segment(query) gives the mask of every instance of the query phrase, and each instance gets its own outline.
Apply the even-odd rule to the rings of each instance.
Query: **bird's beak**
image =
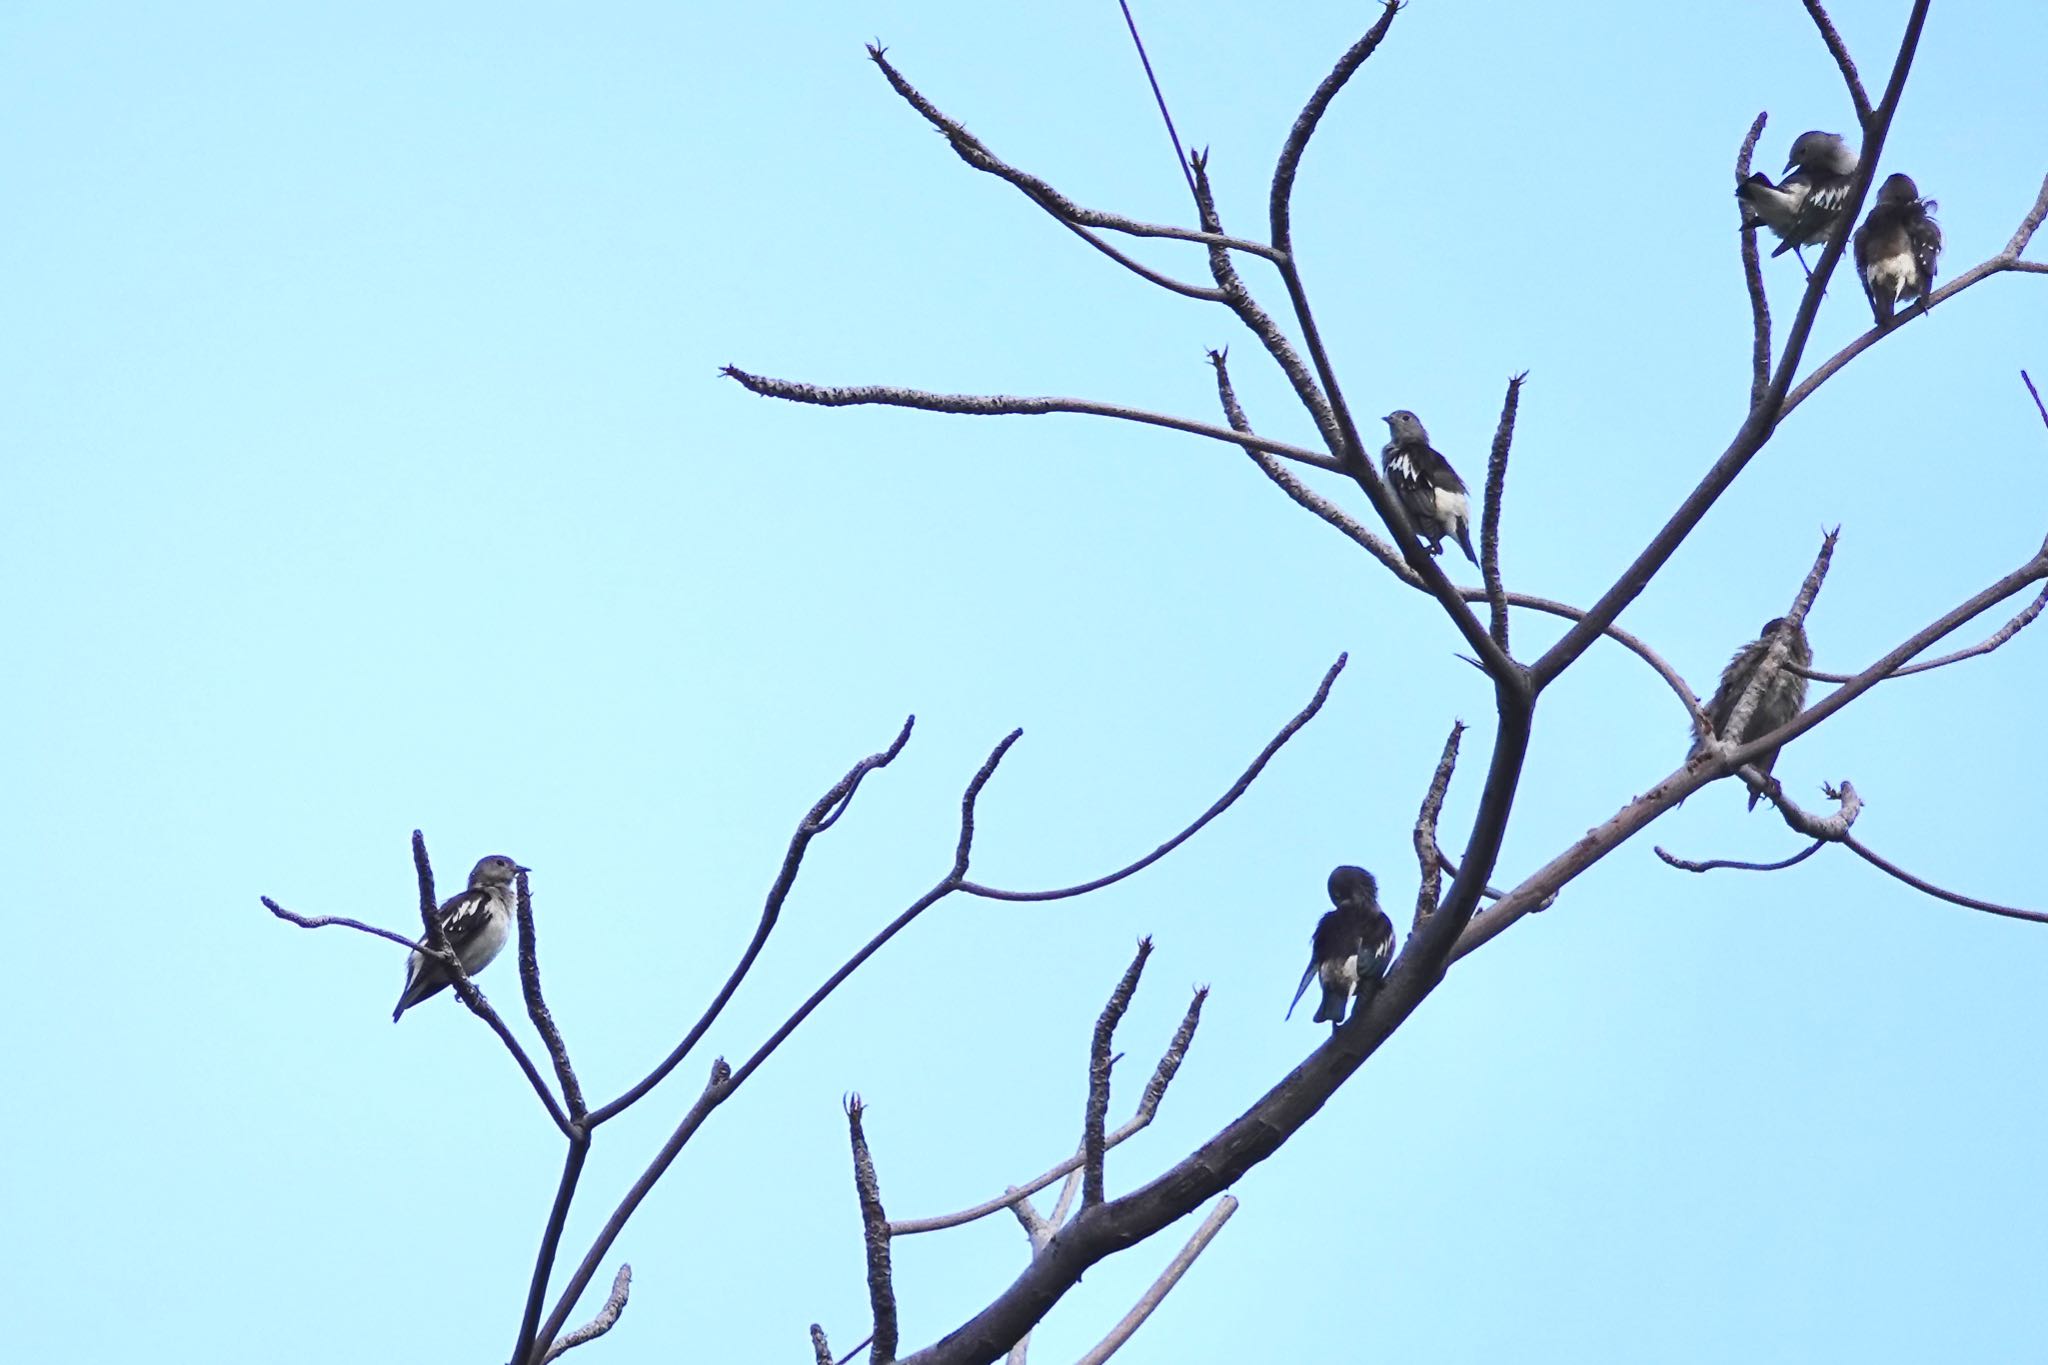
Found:
[[[519,865],[515,865],[514,870],[516,874],[525,874],[529,873],[533,870],[527,866]]]
[[[1390,422],[1392,419],[1392,414],[1383,415],[1379,420],[1385,422]]]
[[[1790,173],[1798,163],[1796,157],[1788,157],[1787,161],[1781,173]]]

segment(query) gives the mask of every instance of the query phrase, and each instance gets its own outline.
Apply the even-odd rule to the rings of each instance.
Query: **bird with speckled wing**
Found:
[[[467,888],[444,901],[435,915],[466,974],[474,976],[499,955],[509,936],[514,911],[512,885],[517,875],[531,870],[502,855],[489,855],[480,860],[471,872]],[[407,1010],[450,986],[453,978],[441,959],[414,950],[408,961],[404,987],[392,1017],[395,1023]]]
[[[1939,208],[1935,200],[1921,198],[1914,180],[1903,174],[1892,174],[1879,189],[1876,203],[1853,238],[1855,261],[1879,328],[1891,326],[1898,305],[1917,299],[1924,313],[1934,285],[1937,259],[1942,248],[1942,232],[1932,214]]]
[[[1794,140],[1784,179],[1774,185],[1761,171],[1738,183],[1736,193],[1742,209],[1742,231],[1767,226],[1781,239],[1773,258],[1793,250],[1802,267],[1810,273],[1800,248],[1825,242],[1841,222],[1861,159],[1839,134],[1810,130]]]
[[[1724,670],[1706,711],[1717,737],[1739,743],[1743,736],[1724,734],[1740,700],[1768,654],[1774,635],[1789,625],[1783,617],[1768,622],[1756,640],[1740,647]],[[1767,679],[1743,733],[1760,737],[1792,721],[1803,709],[1809,680],[1785,667]],[[1812,654],[1808,638],[1802,627],[1789,626],[1792,633],[1785,660],[1788,665],[1800,668],[1811,667]],[[1780,751],[1775,747],[1753,758],[1752,765],[1767,778],[1771,774]],[[1762,792],[1752,790],[1747,808],[1754,811]],[[1692,753],[1697,754],[1702,744],[1696,736]]]
[[[1427,541],[1430,554],[1440,555],[1444,538],[1453,538],[1475,566],[1478,562],[1470,538],[1470,502],[1466,486],[1446,459],[1430,445],[1426,430],[1412,411],[1399,410],[1385,416],[1392,438],[1381,452],[1382,468],[1420,537]]]
[[[1313,934],[1311,960],[1286,1014],[1288,1020],[1313,979],[1321,981],[1322,999],[1313,1020],[1337,1025],[1344,1020],[1349,999],[1355,994],[1361,1010],[1370,1002],[1392,959],[1395,934],[1391,919],[1378,908],[1375,879],[1363,868],[1347,865],[1336,868],[1328,880],[1328,892],[1334,908],[1320,919]]]

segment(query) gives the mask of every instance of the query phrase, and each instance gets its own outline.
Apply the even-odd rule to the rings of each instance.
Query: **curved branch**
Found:
[[[2039,923],[2048,923],[2048,913],[2023,909],[1981,900],[1950,891],[1906,871],[1876,853],[1852,835],[1845,834],[1839,841],[1873,866],[1918,891],[1946,902],[2000,916]]]
[[[1324,675],[1309,703],[1283,726],[1254,759],[1233,785],[1192,823],[1146,855],[1121,869],[1073,886],[1040,891],[1013,891],[964,880],[957,888],[965,894],[993,900],[1012,901],[1046,901],[1069,898],[1105,888],[1152,865],[1181,845],[1230,807],[1242,796],[1278,751],[1316,715],[1327,701],[1332,685],[1348,661],[1348,654],[1341,654]]]
[[[1130,1311],[1102,1341],[1078,1360],[1075,1365],[1102,1365],[1128,1340],[1170,1292],[1194,1261],[1239,1207],[1239,1202],[1234,1196],[1225,1195],[1173,1259]]]
[[[1694,861],[1678,858],[1660,846],[1653,846],[1653,853],[1668,865],[1687,872],[1700,873],[1721,869],[1767,872],[1787,869],[1807,859],[1831,841],[1817,838],[1809,846],[1787,858],[1772,863],[1760,863],[1721,859]]]
[[[605,1303],[589,1322],[567,1334],[551,1346],[543,1358],[543,1365],[567,1351],[603,1335],[615,1325],[628,1301],[632,1275],[630,1263],[621,1263]]]
[[[1886,681],[1928,671],[1992,652],[2012,638],[2040,615],[2048,605],[2048,589],[2044,589],[2029,605],[1992,635],[1975,645],[1935,659],[1901,667],[1888,675]],[[1823,672],[1788,666],[1788,670],[1811,680],[1838,684],[1852,681],[1852,675]]]
[[[914,715],[907,718],[894,740],[884,749],[859,761],[810,808],[793,834],[778,875],[769,892],[753,936],[732,973],[713,1000],[675,1049],[643,1079],[590,1115],[590,1126],[594,1128],[632,1105],[658,1085],[683,1060],[713,1024],[750,971],[777,922],[812,838],[830,829],[850,806],[865,775],[892,763],[906,745],[916,722]]]
[[[1839,67],[1857,118],[1859,126],[1866,126],[1874,114],[1871,105],[1849,52],[1827,13],[1818,0],[1803,0],[1804,6],[1816,25],[1825,44]]]
[[[417,952],[431,954],[434,950],[425,943],[408,938],[403,934],[350,918],[338,916],[306,916],[286,909],[268,896],[260,896],[260,903],[276,917],[303,928],[345,927],[388,940]]]

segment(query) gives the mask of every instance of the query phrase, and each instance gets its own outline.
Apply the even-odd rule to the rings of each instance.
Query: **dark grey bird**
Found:
[[[1705,710],[1718,738],[1738,742],[1742,737],[1724,733],[1739,701],[1769,651],[1774,635],[1789,625],[1784,618],[1775,618],[1765,625],[1758,639],[1739,648],[1726,667]],[[1803,709],[1809,682],[1806,678],[1785,667],[1766,680],[1743,734],[1760,736],[1791,722]],[[1803,628],[1793,627],[1785,663],[1801,668],[1810,667],[1813,653]],[[1753,766],[1767,778],[1772,772],[1780,750],[1773,748],[1752,759]],[[1747,808],[1754,811],[1762,792],[1752,790]],[[1702,746],[1696,735],[1693,753],[1697,754]]]
[[[1395,934],[1391,919],[1377,905],[1375,880],[1367,870],[1347,864],[1332,871],[1327,887],[1334,908],[1320,919],[1313,934],[1311,959],[1287,1013],[1288,1020],[1312,980],[1319,979],[1323,997],[1313,1020],[1335,1024],[1344,1021],[1348,1000],[1356,993],[1360,1009],[1370,1002],[1392,959]]]
[[[498,956],[507,941],[514,912],[512,885],[517,874],[531,870],[502,855],[488,855],[479,861],[470,874],[467,889],[445,900],[435,914],[466,974],[474,976]],[[448,987],[453,980],[444,964],[437,958],[414,951],[408,960],[405,984],[392,1016],[395,1023],[405,1011]]]
[[[1385,416],[1392,438],[1381,451],[1383,472],[1399,497],[1418,534],[1427,541],[1430,554],[1440,555],[1443,538],[1452,537],[1476,566],[1477,562],[1469,534],[1470,504],[1466,486],[1446,459],[1429,444],[1428,434],[1413,411],[1398,410]]]
[[[1799,248],[1826,242],[1841,222],[1860,162],[1858,153],[1838,134],[1810,130],[1795,140],[1786,165],[1787,175],[1775,185],[1760,171],[1737,184],[1736,194],[1742,209],[1742,230],[1765,226],[1781,239],[1772,257],[1794,250],[1803,269],[1808,269]]]
[[[1932,215],[1938,208],[1937,201],[1921,198],[1914,180],[1903,174],[1892,174],[1879,187],[1876,203],[1853,238],[1854,257],[1879,328],[1891,326],[1897,306],[1917,298],[1924,313],[1927,295],[1933,291],[1937,260],[1943,244],[1941,229]]]

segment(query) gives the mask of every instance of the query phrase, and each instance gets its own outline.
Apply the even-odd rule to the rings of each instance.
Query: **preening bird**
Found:
[[[1418,534],[1427,541],[1430,554],[1439,555],[1444,537],[1454,538],[1472,563],[1478,564],[1469,535],[1470,509],[1466,486],[1443,455],[1430,446],[1426,430],[1412,411],[1398,410],[1385,416],[1392,438],[1381,450],[1383,472],[1399,497]]]
[[[1395,934],[1391,919],[1377,907],[1375,878],[1361,867],[1339,866],[1329,875],[1328,890],[1334,908],[1320,919],[1313,934],[1311,959],[1285,1017],[1289,1018],[1313,979],[1320,979],[1323,999],[1313,1019],[1318,1022],[1342,1023],[1349,998],[1355,993],[1361,1009],[1368,1003],[1385,974],[1392,957]]]
[[[1706,711],[1717,738],[1739,742],[1743,736],[1724,734],[1739,701],[1767,655],[1774,635],[1789,624],[1782,617],[1767,622],[1758,639],[1741,647],[1726,666]],[[1744,729],[1745,734],[1760,736],[1791,722],[1803,708],[1809,680],[1786,667],[1779,670],[1764,682],[1761,694]],[[1804,629],[1794,626],[1785,659],[1788,665],[1804,668],[1812,663],[1812,652]],[[1757,771],[1769,777],[1780,752],[1774,747],[1751,760]],[[1747,808],[1754,811],[1762,792],[1751,791]],[[1698,754],[1702,742],[1696,737],[1692,753]]]
[[[1927,295],[1933,291],[1937,259],[1942,247],[1942,233],[1933,215],[1939,203],[1920,197],[1914,180],[1903,174],[1891,174],[1880,187],[1876,202],[1853,238],[1854,257],[1879,328],[1889,327],[1898,304],[1917,299],[1925,312]]]
[[[498,956],[508,939],[513,913],[512,885],[517,874],[531,870],[502,855],[488,855],[479,861],[470,874],[467,889],[446,899],[435,915],[466,973],[474,976]],[[406,1010],[450,986],[452,978],[441,960],[414,950],[408,961],[405,984],[392,1016],[395,1023]]]
[[[1772,257],[1794,250],[1804,270],[1808,268],[1798,248],[1825,242],[1840,223],[1860,163],[1858,153],[1838,134],[1809,130],[1794,141],[1783,180],[1774,185],[1769,177],[1759,172],[1738,183],[1736,193],[1741,206],[1743,231],[1767,225],[1781,240]]]

